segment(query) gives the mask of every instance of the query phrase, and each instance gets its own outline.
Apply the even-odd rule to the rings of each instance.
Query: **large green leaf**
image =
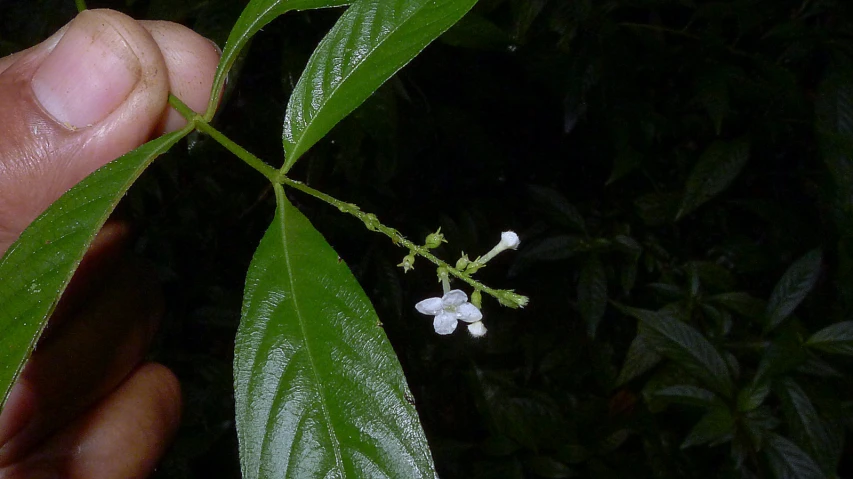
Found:
[[[276,18],[290,11],[294,11],[343,6],[349,4],[351,0],[251,0],[244,9],[231,31],[228,38],[215,74],[210,103],[208,109],[211,116],[219,100],[218,96],[223,86],[227,75],[242,50],[251,38],[261,29]]]
[[[188,128],[149,142],[100,168],[67,192],[55,202],[28,227],[0,261],[0,353],[0,409],[5,404],[9,391],[41,334],[49,317],[93,239],[116,205],[133,183],[150,163],[188,133]]]
[[[718,141],[711,144],[703,153],[691,172],[687,180],[681,206],[676,216],[680,218],[688,214],[704,203],[723,191],[733,182],[747,162],[749,155],[749,142],[744,139],[730,141]]]
[[[243,478],[364,477],[414,478],[435,477],[431,456],[414,407],[406,399],[410,394],[401,369],[372,306],[348,268],[316,229],[286,198],[280,185],[275,186],[277,206],[275,218],[256,251],[248,272],[241,323],[237,334],[235,357],[236,414]]]
[[[813,287],[819,276],[821,264],[821,251],[817,249],[809,252],[789,267],[774,288],[767,306],[765,324],[765,332],[772,330],[788,317],[801,302]]]
[[[806,345],[826,352],[853,356],[853,321],[843,321],[831,325],[815,333],[807,340]]]
[[[674,361],[699,379],[712,390],[726,397],[731,397],[733,392],[733,383],[729,369],[721,354],[701,333],[691,326],[667,314],[623,306],[614,303],[620,311],[637,319],[645,326],[644,335],[649,344],[662,355]]]
[[[477,0],[359,0],[347,10],[313,53],[289,100],[283,127],[283,142],[285,153],[285,161],[282,171],[287,172],[301,156],[336,124],[359,105],[385,81],[406,64],[432,41],[456,22],[475,4]]]

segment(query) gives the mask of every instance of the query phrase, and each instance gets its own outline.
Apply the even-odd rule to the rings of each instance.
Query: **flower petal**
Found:
[[[427,315],[435,315],[439,314],[442,310],[442,298],[435,297],[423,300],[419,302],[415,305],[416,310],[421,313]]]
[[[477,307],[470,303],[466,302],[457,307],[456,312],[456,318],[469,323],[473,323],[480,320],[484,317],[481,312]]]
[[[452,313],[441,313],[436,316],[433,323],[436,333],[443,335],[447,335],[453,333],[456,328],[458,323],[455,317]]]
[[[468,329],[471,336],[478,338],[483,336],[486,334],[487,330],[482,321],[478,321],[468,325]]]
[[[455,307],[467,302],[468,298],[466,294],[460,290],[456,289],[448,292],[444,295],[441,299],[444,309]]]

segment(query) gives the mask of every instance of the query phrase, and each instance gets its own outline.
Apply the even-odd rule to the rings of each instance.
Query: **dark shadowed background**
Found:
[[[439,337],[413,304],[440,291],[432,267],[420,260],[406,276],[396,265],[406,253],[348,216],[297,192],[290,195],[350,266],[374,304],[407,375],[440,475],[445,478],[851,477],[853,450],[844,437],[853,429],[853,323],[837,328],[818,347],[806,341],[818,330],[853,317],[853,3],[840,0],[611,0],[482,0],[476,9],[383,87],[306,155],[290,176],[367,210],[417,242],[440,226],[448,241],[437,253],[452,263],[463,250],[472,257],[487,251],[507,228],[520,233],[523,247],[493,261],[478,276],[488,285],[528,294],[532,303],[523,310],[508,310],[484,298],[486,337],[475,341],[462,330],[450,337]],[[231,363],[246,266],[273,214],[274,199],[265,179],[206,137],[196,135],[156,163],[135,186],[119,210],[137,225],[136,251],[157,267],[167,295],[168,310],[152,357],[172,367],[183,382],[186,405],[182,430],[156,478],[240,477],[233,413]],[[281,126],[288,95],[314,47],[335,21],[340,10],[289,13],[259,33],[229,79],[228,97],[215,123],[226,135],[275,166],[282,163]],[[226,0],[126,0],[88,4],[118,9],[135,17],[178,21],[222,44],[245,2]],[[74,16],[72,0],[0,0],[0,55],[38,43]],[[637,341],[638,322],[624,306],[657,311],[699,333],[669,337],[666,341]],[[738,390],[730,399],[707,400],[706,378],[694,367],[705,355],[720,355]],[[785,274],[788,298],[812,289],[791,315],[768,328],[768,303]]]

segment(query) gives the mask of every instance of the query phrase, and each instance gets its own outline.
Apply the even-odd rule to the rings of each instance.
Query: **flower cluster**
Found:
[[[468,331],[474,337],[482,337],[488,332],[482,321],[483,315],[480,309],[480,301],[481,295],[479,289],[474,290],[470,303],[467,294],[458,289],[450,290],[448,268],[440,267],[438,271],[438,275],[443,287],[443,295],[439,297],[432,297],[419,302],[415,306],[416,310],[422,314],[434,316],[433,325],[437,334],[446,335],[453,333],[456,329],[459,321],[468,322]],[[498,254],[508,249],[517,249],[520,243],[518,235],[511,231],[502,232],[500,242],[486,254],[472,261],[464,253],[456,265],[456,271],[472,274],[486,265],[486,263]],[[527,298],[509,291],[499,291],[498,301],[502,304],[513,307],[523,307],[527,302]],[[439,230],[427,238],[426,248],[435,248],[445,241]],[[410,253],[399,266],[403,267],[405,272],[411,269],[414,261],[414,253]]]

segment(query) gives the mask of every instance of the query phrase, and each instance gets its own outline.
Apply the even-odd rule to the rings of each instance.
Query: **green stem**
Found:
[[[195,112],[175,96],[170,94],[169,97],[169,103],[183,116],[190,122],[194,124],[195,128],[208,135],[250,166],[262,174],[273,183],[281,183],[277,178],[278,172],[276,169],[268,165],[259,158],[246,150],[229,138],[224,135],[211,125],[200,115]]]
[[[250,166],[268,178],[271,182],[276,183],[276,180],[278,171],[274,168],[268,165],[259,158],[246,150],[228,138],[202,119],[197,122],[197,128],[201,131],[209,135],[215,140]]]
[[[168,97],[168,101],[170,105],[178,111],[188,122],[192,123],[196,121],[197,114],[188,106],[184,103],[177,97],[170,93]]]
[[[445,268],[449,274],[466,283],[475,289],[499,299],[503,296],[504,291],[491,288],[471,278],[469,274],[459,271],[454,267],[431,254],[427,248],[409,241],[399,232],[395,229],[381,224],[373,214],[361,211],[357,205],[341,201],[327,194],[314,189],[301,182],[291,179],[281,174],[278,179],[283,184],[303,192],[361,220],[372,230],[382,233],[391,239],[394,244],[405,248],[428,260],[437,266]]]
[[[78,13],[82,12],[87,9],[86,5],[85,0],[75,0],[75,4],[78,11]]]
[[[508,290],[499,290],[488,287],[470,277],[470,273],[461,271],[431,254],[428,248],[412,243],[396,230],[382,224],[374,214],[362,212],[357,205],[341,201],[329,195],[314,189],[301,182],[289,178],[282,172],[270,166],[211,126],[205,118],[195,112],[175,96],[170,94],[169,102],[189,123],[194,128],[208,135],[250,166],[265,176],[275,185],[286,185],[310,195],[330,205],[363,221],[369,230],[380,232],[390,238],[395,245],[401,246],[428,260],[448,273],[468,284],[476,290],[493,296],[503,304],[507,304],[506,296],[513,296],[524,299],[520,306],[526,305],[527,299]],[[514,307],[520,307],[517,303]]]

